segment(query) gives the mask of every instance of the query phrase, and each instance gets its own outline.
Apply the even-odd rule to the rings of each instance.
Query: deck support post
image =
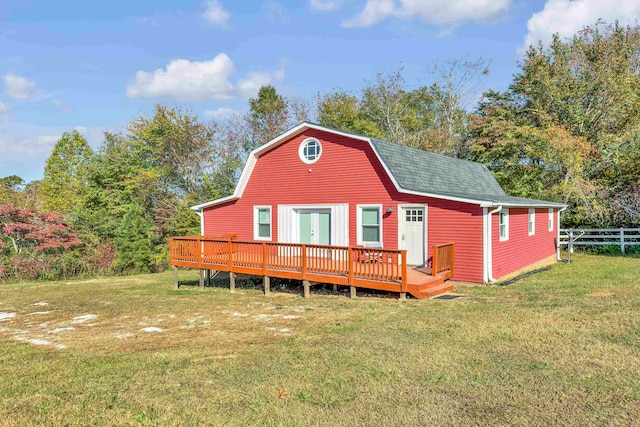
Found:
[[[233,293],[235,292],[236,280],[236,274],[232,272],[229,272],[230,288],[230,292]]]
[[[205,270],[203,269],[199,269],[199,287],[201,291],[204,290],[204,280]]]
[[[310,296],[310,283],[308,280],[304,280],[303,283],[303,289],[304,289],[303,293],[303,297],[305,298],[309,298]]]
[[[178,270],[177,266],[174,265],[173,268],[173,278],[174,290],[178,290],[179,289],[178,274]]]
[[[400,294],[399,299],[403,301],[406,300],[406,296],[407,296],[406,292],[400,292]]]
[[[211,282],[212,270],[208,269],[206,271],[206,285],[210,287],[211,286]]]
[[[333,293],[337,293],[338,289],[338,285],[337,284],[333,284]]]
[[[350,298],[356,298],[356,287],[354,286],[350,286]]]
[[[263,276],[264,294],[266,296],[268,296],[270,293],[270,277],[268,276]]]

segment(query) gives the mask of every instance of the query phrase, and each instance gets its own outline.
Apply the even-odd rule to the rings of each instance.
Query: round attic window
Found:
[[[317,139],[313,138],[306,138],[301,144],[299,148],[299,156],[302,161],[307,164],[311,164],[316,162],[320,158],[322,151],[322,147],[320,143]]]

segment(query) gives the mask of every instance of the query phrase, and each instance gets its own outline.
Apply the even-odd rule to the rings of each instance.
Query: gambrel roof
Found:
[[[476,204],[486,207],[498,206],[513,207],[565,207],[562,203],[508,196],[500,186],[486,166],[480,163],[453,158],[398,144],[338,130],[307,122],[304,122],[251,152],[233,195],[191,207],[197,210],[239,199],[242,195],[254,167],[260,155],[272,149],[309,128],[336,134],[367,142],[371,147],[396,188],[400,192]]]

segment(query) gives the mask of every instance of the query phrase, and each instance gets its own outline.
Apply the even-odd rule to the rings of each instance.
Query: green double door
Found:
[[[320,210],[302,210],[298,211],[299,218],[300,234],[300,243],[305,244],[309,244],[330,245],[331,215],[331,210],[318,209]]]

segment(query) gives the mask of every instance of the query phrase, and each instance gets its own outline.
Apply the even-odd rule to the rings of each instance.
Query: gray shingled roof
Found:
[[[498,204],[532,206],[564,206],[563,204],[539,200],[508,196],[500,186],[486,166],[475,162],[457,159],[385,141],[371,138],[371,142],[379,156],[402,189],[416,192],[475,200],[482,202],[492,202]]]

